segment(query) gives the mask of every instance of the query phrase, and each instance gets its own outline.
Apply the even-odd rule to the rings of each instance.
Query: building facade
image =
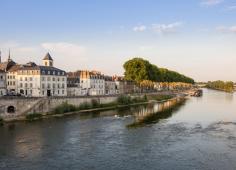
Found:
[[[112,95],[116,94],[116,84],[112,77],[110,76],[106,76],[104,77],[105,83],[105,95]]]
[[[31,97],[35,97],[58,96],[67,96],[67,79],[66,72],[60,69],[53,67],[53,60],[49,53],[47,53],[43,60],[43,65],[37,65],[32,62],[22,65],[17,64],[11,59],[9,54],[8,61],[0,64],[0,69],[6,71],[7,93],[10,94],[16,94],[14,95],[20,94],[23,96]]]
[[[2,70],[0,70],[0,96],[2,96],[6,95],[7,90],[6,85],[6,72]]]
[[[104,74],[103,76],[100,72],[94,71],[81,71],[80,76],[80,83],[81,89],[83,94],[81,95],[105,95],[105,85]]]

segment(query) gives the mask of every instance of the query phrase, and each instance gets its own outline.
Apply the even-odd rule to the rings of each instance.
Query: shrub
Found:
[[[80,103],[79,110],[84,110],[93,108],[92,107],[92,105],[90,103],[86,102],[85,102],[81,104]]]
[[[3,119],[4,118],[0,117],[0,126],[4,125],[3,124]]]
[[[72,112],[78,110],[78,108],[76,106],[69,104],[66,102],[63,103],[55,108],[56,109],[53,109],[52,113],[55,114],[61,114],[69,112]]]
[[[37,119],[41,119],[42,118],[42,114],[38,113],[31,113],[26,115],[26,119],[29,121],[33,121]]]
[[[132,100],[130,96],[120,95],[122,96],[119,96],[117,100],[118,104],[123,104],[123,105],[127,104],[131,104],[132,102]]]
[[[91,104],[93,109],[94,108],[100,107],[100,103],[95,99],[92,99]]]

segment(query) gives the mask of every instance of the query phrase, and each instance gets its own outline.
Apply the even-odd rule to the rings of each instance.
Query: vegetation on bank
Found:
[[[160,101],[167,100],[173,98],[173,96],[171,95],[150,95],[148,98],[148,100],[153,100]]]
[[[101,108],[116,107],[121,106],[134,104],[147,102],[149,99],[149,96],[148,98],[145,94],[143,97],[133,97],[124,95],[120,95],[122,96],[119,96],[116,102],[109,103],[105,104],[101,104],[96,100],[95,99],[91,101],[91,103],[86,102],[81,104],[79,105],[81,106],[76,106],[69,104],[66,102],[63,103],[54,109],[53,110],[51,113],[52,114],[63,114],[65,113],[79,111],[92,109]],[[150,97],[151,98],[150,99],[159,101],[161,100],[168,99],[169,99],[173,96],[164,95],[160,95],[160,97],[156,96],[157,97]]]
[[[0,117],[0,126],[3,125],[3,119],[4,118]]]
[[[220,90],[228,92],[233,92],[234,90],[234,83],[232,81],[228,81],[226,82],[218,80],[219,81],[212,81],[214,82],[209,81],[206,86],[208,88],[213,89]]]
[[[125,79],[134,81],[139,84],[144,81],[146,81],[145,83],[151,84],[150,83],[150,81],[155,82],[178,82],[189,83],[193,84],[194,82],[195,81],[191,78],[177,72],[169,70],[165,68],[158,68],[156,65],[152,64],[148,61],[141,58],[134,58],[132,59],[127,61],[123,66],[125,70]]]
[[[28,121],[32,121],[42,119],[42,114],[40,113],[31,113],[26,115],[26,120]]]

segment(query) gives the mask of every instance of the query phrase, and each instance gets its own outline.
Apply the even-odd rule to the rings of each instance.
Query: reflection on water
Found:
[[[138,127],[150,124],[157,123],[161,120],[164,119],[170,118],[171,117],[173,113],[177,112],[182,106],[184,106],[186,98],[175,98],[175,99],[167,101],[163,103],[153,103],[148,105],[142,109],[140,109],[134,113],[135,121],[127,126],[128,127]]]
[[[38,170],[56,170],[60,169],[81,170],[95,169],[98,170],[110,169],[119,170],[128,170],[133,169],[138,170],[149,169],[147,170],[165,169],[169,170],[198,169],[231,169],[236,169],[236,101],[235,95],[217,91],[205,89],[203,97],[197,98],[192,97],[185,101],[180,102],[174,106],[172,103],[160,105],[154,103],[147,105],[123,108],[115,110],[88,113],[60,118],[38,121],[31,123],[19,123],[9,126],[0,126],[0,170],[23,170],[27,169]],[[127,128],[127,124],[131,126],[137,124],[140,128]]]

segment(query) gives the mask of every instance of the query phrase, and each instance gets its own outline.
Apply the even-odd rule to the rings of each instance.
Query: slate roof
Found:
[[[60,76],[62,75],[66,75],[66,72],[60,69],[54,67],[46,66],[42,66],[34,65],[30,66],[26,65],[22,65],[22,66],[18,68],[18,71],[29,70],[39,70],[41,74],[46,75],[58,75],[58,72]]]
[[[49,60],[53,61],[53,60],[50,54],[48,53],[47,53],[43,60]]]

